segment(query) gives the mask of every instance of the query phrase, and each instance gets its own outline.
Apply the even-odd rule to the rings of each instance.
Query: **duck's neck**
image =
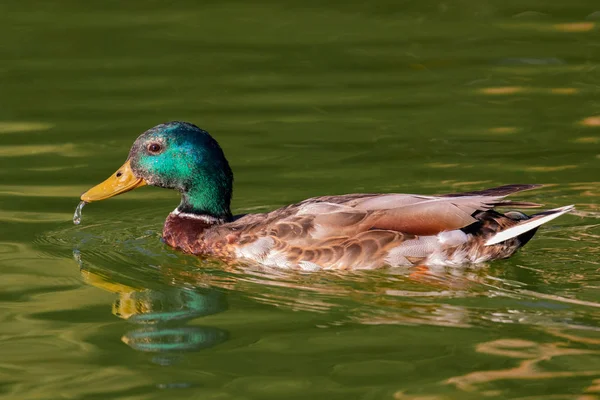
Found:
[[[178,219],[187,220],[202,223],[209,226],[222,224],[227,222],[230,220],[226,219],[212,216],[213,215],[205,214],[189,213],[180,211],[178,207],[168,215]]]
[[[223,182],[215,184],[214,182],[204,182],[200,185],[196,185],[188,190],[181,193],[181,202],[175,211],[183,216],[201,218],[207,221],[221,222],[226,222],[231,220],[232,216],[230,208],[231,194],[231,183]]]

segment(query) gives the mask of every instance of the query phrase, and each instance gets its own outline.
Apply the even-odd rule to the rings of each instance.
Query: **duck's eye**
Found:
[[[155,154],[160,152],[162,148],[160,144],[156,143],[152,143],[148,145],[148,151],[151,153],[155,153]]]

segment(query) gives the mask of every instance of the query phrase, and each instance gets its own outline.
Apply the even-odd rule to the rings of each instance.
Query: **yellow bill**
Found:
[[[103,182],[90,189],[81,195],[81,200],[87,203],[103,200],[126,192],[145,185],[148,183],[142,178],[137,178],[133,173],[129,160],[127,160],[116,172]]]

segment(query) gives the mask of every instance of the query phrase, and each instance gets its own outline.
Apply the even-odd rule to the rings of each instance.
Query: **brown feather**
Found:
[[[453,197],[476,196],[507,196],[518,192],[540,188],[544,186],[540,184],[510,184],[497,187],[476,191],[467,192],[463,192],[448,194],[443,194],[438,196],[445,197]]]
[[[471,215],[477,211],[490,209],[498,201],[497,197],[474,196],[470,197],[438,198],[431,200],[424,200],[420,202],[390,210],[380,211],[373,215],[374,219],[372,229],[387,229],[419,235],[434,235],[443,231],[448,231],[462,228],[477,221]]]

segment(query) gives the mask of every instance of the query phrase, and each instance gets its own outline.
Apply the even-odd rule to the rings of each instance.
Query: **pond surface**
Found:
[[[600,399],[600,101],[600,6],[597,1],[553,2],[530,0],[494,2],[464,1],[285,2],[38,2],[26,0],[0,3],[0,395],[3,399],[482,399]],[[176,193],[148,187],[85,208],[82,225],[74,226],[71,217],[83,191],[105,179],[124,162],[131,142],[144,130],[168,120],[188,120],[211,132],[222,145],[236,174],[234,213],[261,212],[317,195],[365,192],[439,193],[478,189],[509,183],[546,183],[547,187],[518,196],[551,207],[576,204],[577,212],[552,221],[514,258],[484,265],[450,268],[307,274],[235,268],[203,261],[169,250],[159,241],[163,220],[178,202]]]

